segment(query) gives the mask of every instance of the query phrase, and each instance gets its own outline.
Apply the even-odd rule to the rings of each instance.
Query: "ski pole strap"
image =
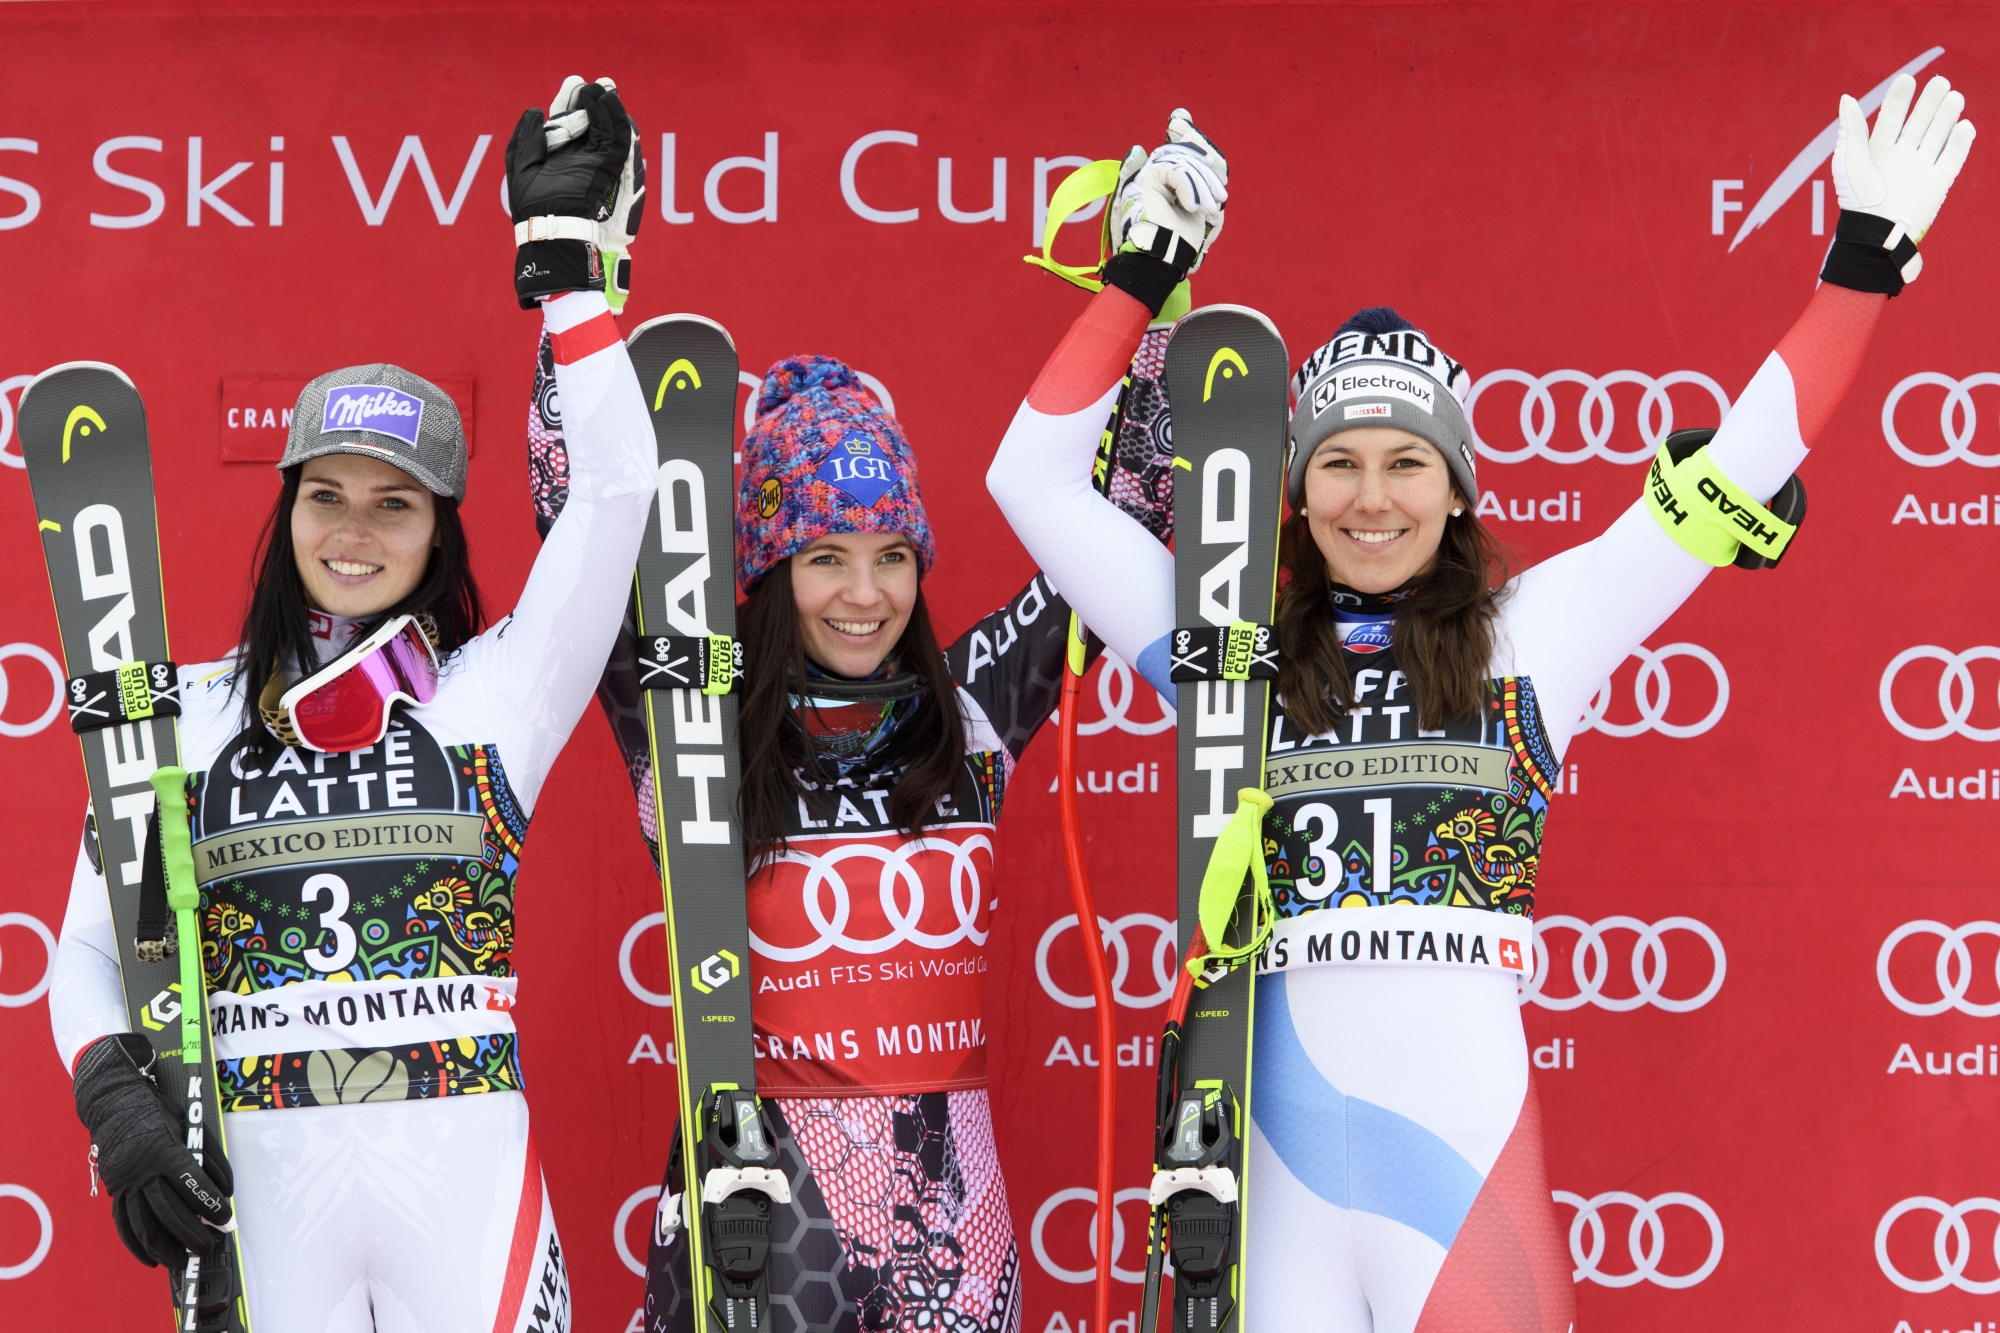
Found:
[[[646,640],[639,661],[642,688],[652,690],[698,689],[705,694],[727,694],[743,676],[742,645],[730,636],[713,634],[704,636],[657,636]]]
[[[1677,431],[1664,442],[1649,467],[1645,495],[1648,509],[1672,539],[1696,558],[1717,567],[1733,564],[1750,569],[1775,568],[1796,532],[1805,510],[1805,488],[1794,474],[1766,507],[1723,474],[1705,448],[1714,430]]]
[[[1079,287],[1092,292],[1101,291],[1104,285],[1100,275],[1108,254],[1108,233],[1101,231],[1098,260],[1094,265],[1076,266],[1062,264],[1053,258],[1054,244],[1061,227],[1077,212],[1091,203],[1107,199],[1117,187],[1120,162],[1114,158],[1092,162],[1071,172],[1056,189],[1048,204],[1041,254],[1024,256],[1024,261],[1047,270]]]
[[[184,1066],[192,1072],[200,1069],[203,1027],[206,1016],[200,975],[201,955],[195,911],[199,903],[189,832],[185,769],[170,766],[157,769],[148,778],[156,793],[155,825],[159,830],[160,859],[164,876],[166,905],[175,913],[179,947],[183,1058]]]
[[[1189,968],[1198,967],[1208,958],[1224,964],[1236,962],[1262,949],[1273,928],[1275,913],[1263,852],[1262,821],[1274,802],[1259,788],[1243,788],[1238,791],[1239,805],[1218,836],[1204,875],[1199,895],[1198,914],[1201,932],[1209,947],[1206,959],[1190,959]],[[1251,883],[1251,914],[1247,942],[1229,946],[1224,938],[1244,895],[1246,877]]]
[[[158,717],[175,717],[181,714],[177,665],[172,662],[129,661],[109,670],[89,673],[69,679],[65,686],[70,724],[76,734]]]
[[[166,877],[161,841],[163,821],[156,817],[149,826],[142,853],[142,873],[134,941],[135,955],[141,963],[157,963],[177,954],[177,938],[169,928],[171,910],[167,901]]]
[[[1110,197],[1117,190],[1122,163],[1114,159],[1097,160],[1071,172],[1060,184],[1048,203],[1041,254],[1024,255],[1024,261],[1042,268],[1087,291],[1100,292],[1106,284],[1102,273],[1111,256]],[[1100,230],[1098,260],[1093,266],[1067,266],[1054,259],[1053,248],[1061,227],[1077,212],[1097,201],[1105,201],[1105,224]],[[1191,287],[1184,278],[1171,289],[1154,320],[1172,322],[1187,314],[1192,308]]]
[[[1169,679],[1175,683],[1197,683],[1216,680],[1276,679],[1278,675],[1278,651],[1273,627],[1240,620],[1224,626],[1204,625],[1176,629],[1173,633]]]

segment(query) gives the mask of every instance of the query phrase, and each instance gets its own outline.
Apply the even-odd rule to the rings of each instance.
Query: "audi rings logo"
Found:
[[[1974,1248],[1966,1218],[1983,1212],[2000,1216],[2000,1200],[1988,1197],[1973,1198],[1954,1204],[1927,1195],[1901,1199],[1882,1216],[1875,1233],[1875,1256],[1882,1273],[1901,1290],[1918,1294],[1934,1293],[1950,1287],[1972,1294],[1987,1295],[2000,1292],[2000,1276],[1984,1280],[1969,1279],[1965,1274]],[[1888,1242],[1894,1223],[1909,1213],[1935,1213],[1938,1217],[1932,1241],[1932,1253],[1939,1275],[1933,1278],[1913,1278],[1904,1274],[1890,1256]],[[2000,1266],[2000,1230],[1996,1230],[1992,1247],[1996,1266]]]
[[[1884,439],[1897,455],[1914,466],[1932,468],[1958,460],[1980,468],[2000,467],[2000,452],[1976,453],[1971,447],[1977,428],[1977,412],[1971,392],[1974,388],[2000,386],[2000,374],[1984,372],[1957,379],[1933,372],[1921,372],[1902,379],[1890,392],[1883,404],[1881,420]],[[1937,387],[1945,390],[1938,417],[1943,452],[1918,452],[1900,437],[1896,422],[1897,408],[1906,394],[1921,387]]]
[[[1713,652],[1694,643],[1671,643],[1654,650],[1641,646],[1631,654],[1640,664],[1633,686],[1638,719],[1632,722],[1616,722],[1607,717],[1614,698],[1614,679],[1607,679],[1587,703],[1578,733],[1593,730],[1615,737],[1630,738],[1653,730],[1671,738],[1686,739],[1704,734],[1715,727],[1728,707],[1730,686],[1726,669]],[[1668,718],[1673,682],[1667,662],[1680,657],[1691,658],[1706,667],[1714,682],[1715,698],[1705,714],[1691,722],[1672,722]]]
[[[638,980],[632,966],[633,950],[640,940],[650,935],[664,943],[663,935],[653,932],[664,932],[665,912],[656,912],[638,919],[625,933],[619,949],[618,962],[621,977],[628,990],[643,1003],[656,1007],[671,1007],[672,994],[653,991]]]
[[[759,956],[793,963],[818,957],[831,947],[862,955],[879,955],[907,942],[932,951],[952,948],[964,940],[983,946],[989,936],[979,925],[985,905],[980,865],[991,866],[992,844],[986,834],[972,834],[959,843],[945,838],[918,838],[893,846],[859,842],[833,846],[824,856],[795,841],[769,863],[799,865],[805,869],[800,888],[804,913],[818,937],[803,946],[787,946],[765,941],[752,932],[750,945]],[[884,927],[881,934],[851,935],[855,906],[840,864],[853,861],[878,862],[876,894]],[[955,920],[953,928],[939,933],[923,928],[928,896],[924,878],[911,862],[922,852],[949,858],[949,900]]]
[[[1714,930],[1695,918],[1675,915],[1651,924],[1632,916],[1610,916],[1591,923],[1574,916],[1556,915],[1538,919],[1535,931],[1536,968],[1523,993],[1523,1000],[1554,1011],[1574,1010],[1586,1004],[1613,1012],[1629,1012],[1648,1005],[1671,1013],[1687,1013],[1707,1005],[1721,990],[1726,974],[1726,951]],[[1691,995],[1676,997],[1665,994],[1669,971],[1668,934],[1691,934],[1704,945],[1711,966],[1707,982]],[[1576,937],[1569,970],[1577,988],[1573,995],[1551,996],[1544,989],[1551,979],[1547,933],[1573,931]],[[1605,983],[1611,971],[1611,950],[1605,935],[1614,932],[1631,932],[1630,974],[1635,993],[1628,995],[1607,995]],[[1700,967],[1699,950],[1693,967]]]
[[[1721,386],[1705,373],[1682,370],[1655,377],[1636,370],[1619,370],[1600,376],[1566,368],[1538,376],[1518,369],[1499,369],[1478,378],[1468,395],[1464,409],[1479,454],[1496,463],[1514,463],[1537,457],[1565,465],[1597,458],[1620,464],[1648,463],[1674,428],[1674,406],[1669,391],[1676,386],[1697,386],[1713,399],[1717,421],[1727,415],[1732,404]],[[1480,433],[1477,412],[1480,396],[1497,384],[1519,384],[1524,390],[1518,413],[1519,434],[1524,443],[1516,447],[1497,447]],[[1636,408],[1637,443],[1612,445],[1619,412],[1610,391],[1624,385],[1642,389]],[[1552,387],[1576,385],[1583,390],[1575,413],[1579,443],[1570,443],[1567,437],[1555,444],[1559,413]]]
[[[25,470],[25,461],[15,440],[15,430],[17,419],[18,395],[35,377],[29,375],[16,375],[0,380],[0,465]]]
[[[1174,987],[1177,956],[1177,923],[1153,914],[1136,912],[1111,921],[1098,917],[1099,930],[1114,959],[1112,986],[1115,1001],[1123,1007],[1148,1009],[1170,1001]],[[1036,974],[1046,994],[1059,1005],[1077,1010],[1095,1007],[1095,997],[1092,993],[1073,994],[1060,987],[1049,971],[1049,955],[1057,940],[1078,927],[1079,917],[1073,913],[1056,919],[1042,934],[1035,953]],[[1151,990],[1135,993],[1126,987],[1133,974],[1135,943],[1143,966],[1150,971]]]
[[[0,912],[0,928],[12,926],[30,930],[39,938],[43,958],[38,980],[24,990],[11,991],[0,989],[0,1007],[15,1008],[27,1006],[41,999],[50,986],[57,943],[56,937],[40,919],[22,912]],[[6,961],[11,954],[0,948],[0,987],[8,984]],[[17,969],[11,981],[17,986],[24,978]]]
[[[38,645],[26,641],[0,645],[0,714],[4,714],[11,694],[11,669],[5,665],[9,659],[26,658],[42,667],[51,682],[52,692],[48,703],[41,713],[30,721],[11,723],[0,717],[0,736],[19,738],[34,735],[51,724],[63,709],[65,680],[62,666],[52,654]]]
[[[49,1209],[36,1193],[24,1186],[8,1183],[0,1183],[0,1199],[16,1199],[26,1204],[34,1213],[39,1225],[38,1242],[26,1260],[16,1264],[0,1264],[0,1281],[17,1279],[32,1273],[48,1255],[53,1241],[53,1221]]]
[[[1715,1209],[1697,1196],[1683,1192],[1667,1192],[1648,1199],[1626,1191],[1608,1191],[1587,1199],[1565,1190],[1552,1191],[1554,1201],[1577,1209],[1567,1232],[1576,1282],[1589,1281],[1602,1286],[1618,1288],[1634,1286],[1643,1281],[1666,1288],[1683,1289],[1697,1285],[1714,1272],[1724,1253],[1724,1230]],[[1687,1273],[1670,1274],[1660,1270],[1667,1243],[1663,1209],[1678,1208],[1693,1212],[1708,1227],[1708,1254],[1700,1265]],[[1606,1223],[1602,1212],[1608,1208],[1630,1208],[1633,1214],[1627,1230],[1626,1244],[1632,1266],[1628,1273],[1606,1273],[1600,1266],[1606,1246]]]
[[[1141,736],[1154,735],[1175,727],[1176,715],[1172,702],[1147,685],[1125,661],[1108,649],[1103,652],[1096,680],[1096,693],[1102,716],[1094,720],[1078,719],[1078,736],[1098,735],[1113,729],[1129,734]],[[1156,716],[1145,720],[1131,717],[1131,709],[1142,693],[1150,695],[1157,702]]]
[[[1899,1011],[1915,1016],[1935,1016],[1950,1010],[1981,1018],[2000,1016],[2000,1002],[1974,1002],[1968,1000],[1976,971],[1968,940],[1982,936],[2000,937],[2000,922],[1976,921],[1954,928],[1936,921],[1918,919],[1899,926],[1886,937],[1877,955],[1877,979],[1883,994]],[[1939,940],[1935,964],[1935,979],[1940,998],[1934,1000],[1912,1000],[1901,993],[1891,974],[1891,961],[1900,943],[1914,936],[1936,936]],[[1996,984],[2000,986],[2000,953],[1996,953],[1992,970]]]
[[[1031,1227],[1031,1249],[1045,1274],[1069,1285],[1094,1283],[1097,1248],[1095,1212],[1098,1196],[1095,1188],[1073,1187],[1056,1191],[1039,1206]],[[1144,1239],[1149,1223],[1148,1189],[1135,1187],[1118,1190],[1114,1196],[1112,1277],[1117,1281],[1141,1285],[1146,1277],[1143,1268],[1121,1268],[1116,1259],[1126,1253],[1127,1234],[1138,1237],[1138,1259],[1144,1264]],[[1083,1265],[1069,1268],[1051,1256],[1048,1245],[1050,1225],[1060,1210],[1064,1215],[1056,1227],[1063,1240],[1074,1239],[1073,1233],[1081,1233]],[[1134,1204],[1138,1205],[1137,1227],[1128,1231],[1125,1213]],[[1069,1204],[1083,1204],[1082,1208],[1064,1209]]]
[[[613,1231],[614,1248],[620,1260],[629,1271],[642,1278],[648,1276],[645,1262],[631,1247],[628,1238],[628,1228],[633,1214],[642,1207],[650,1204],[656,1206],[648,1211],[650,1216],[657,1208],[657,1202],[662,1192],[662,1186],[654,1185],[637,1190],[623,1201],[615,1217]]]
[[[1976,661],[2000,661],[2000,648],[1981,645],[1956,653],[1935,645],[1916,645],[1896,655],[1885,668],[1877,694],[1884,716],[1899,733],[1913,740],[1934,741],[1953,735],[1980,742],[2000,741],[2000,727],[1976,727],[1969,724],[1974,706],[1975,689],[1969,666]],[[1898,675],[1908,664],[1920,660],[1933,660],[1944,664],[1935,692],[1941,721],[1935,725],[1916,725],[1902,717],[1894,700],[1894,688]]]

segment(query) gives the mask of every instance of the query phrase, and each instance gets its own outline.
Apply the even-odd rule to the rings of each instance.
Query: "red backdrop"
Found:
[[[1230,225],[1196,293],[1268,311],[1300,358],[1357,305],[1393,302],[1483,378],[1475,412],[1495,525],[1527,562],[1594,535],[1639,493],[1640,461],[1669,422],[1711,425],[1807,299],[1834,205],[1822,147],[1837,101],[1926,59],[1991,116],[2000,26],[1980,7],[1492,6],[726,9],[556,16],[537,6],[291,6],[292,13],[9,3],[0,12],[0,370],[1,788],[9,840],[1,903],[0,1304],[9,1327],[151,1328],[163,1313],[160,1280],[124,1257],[89,1175],[38,984],[62,911],[85,792],[47,668],[57,641],[11,420],[24,377],[69,358],[116,362],[146,394],[156,444],[169,605],[183,661],[226,650],[274,477],[228,434],[265,378],[389,358],[474,395],[478,439],[467,512],[491,600],[506,605],[533,558],[522,433],[536,325],[510,293],[500,154],[516,113],[571,72],[616,74],[643,129],[655,177],[627,321],[687,309],[724,321],[752,371],[798,350],[839,354],[884,383],[920,454],[942,555],[931,593],[951,626],[996,605],[1029,571],[980,484],[998,435],[1082,298],[1019,262],[1060,159],[1114,156],[1187,104],[1232,158]],[[1525,1012],[1586,1327],[1666,1330],[1772,1319],[1914,1333],[1992,1321],[2000,1160],[1989,1139],[2000,1074],[1991,840],[2000,803],[1996,661],[2000,268],[1991,252],[1994,148],[1981,146],[1810,469],[1811,523],[1778,574],[1720,573],[1613,678],[1603,717],[1570,751],[1539,893],[1551,967]],[[529,1097],[575,1280],[579,1330],[633,1327],[645,1222],[674,1113],[652,880],[603,720],[592,712],[545,790],[526,861],[519,925]],[[1091,1014],[1059,999],[1087,993],[1057,852],[1051,740],[1022,764],[1003,826],[1006,886],[989,989],[994,1098],[1035,1332],[1079,1328],[1088,1314]],[[1120,1029],[1143,1058],[1164,1010],[1155,943],[1170,913],[1171,748],[1156,696],[1114,672],[1086,712],[1090,855],[1101,900],[1129,951]],[[1149,1068],[1125,1076],[1123,1181],[1144,1184]],[[960,216],[990,208],[996,158],[1006,162],[1000,218],[954,221],[938,197],[946,157]],[[1142,1205],[1127,1203],[1121,1269],[1137,1267]],[[843,157],[879,130],[913,136],[865,149],[843,189]]]

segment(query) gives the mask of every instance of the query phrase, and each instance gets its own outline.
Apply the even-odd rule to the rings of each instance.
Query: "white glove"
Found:
[[[1221,229],[1227,198],[1228,164],[1218,149],[1194,126],[1186,109],[1176,109],[1170,118],[1167,143],[1147,154],[1135,145],[1122,164],[1112,212],[1114,249],[1139,249],[1187,272],[1196,270]]]
[[[1971,122],[1959,120],[1965,100],[1943,77],[1932,77],[1912,110],[1910,103],[1916,87],[1913,76],[1899,75],[1888,90],[1871,135],[1857,100],[1843,94],[1840,105],[1840,128],[1831,166],[1841,209],[1868,214],[1892,222],[1915,244],[1925,236],[1966,158],[1976,133]],[[1903,269],[1905,281],[1914,278],[1922,260],[1918,255]],[[1893,249],[1899,238],[1892,233],[1884,247]]]

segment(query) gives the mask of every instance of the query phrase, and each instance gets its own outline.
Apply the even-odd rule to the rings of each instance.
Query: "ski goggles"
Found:
[[[399,698],[415,705],[428,704],[436,695],[440,669],[432,644],[414,616],[404,614],[389,621],[321,670],[303,678],[283,693],[279,710],[302,745],[319,752],[346,752],[374,745],[385,735],[392,707]]]

